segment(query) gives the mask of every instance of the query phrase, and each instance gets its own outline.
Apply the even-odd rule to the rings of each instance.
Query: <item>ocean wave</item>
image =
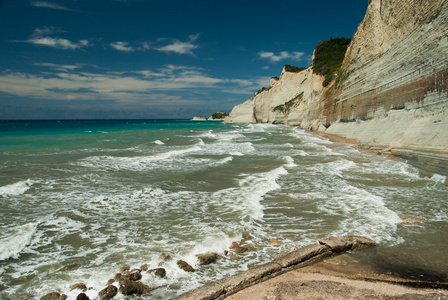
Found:
[[[433,174],[430,179],[430,180],[435,182],[442,183],[442,184],[446,182],[447,178],[447,176],[445,176],[437,174]]]
[[[403,242],[403,239],[396,233],[397,225],[402,221],[397,213],[387,207],[382,197],[378,196],[364,189],[353,186],[342,181],[338,182],[339,186],[331,197],[326,195],[324,201],[318,206],[321,211],[331,215],[337,216],[341,219],[338,225],[335,227],[333,235],[338,236],[351,234],[367,236],[380,243],[386,243],[390,246]]]
[[[197,145],[189,148],[172,150],[171,151],[159,153],[155,155],[147,156],[120,157],[110,156],[97,156],[89,157],[78,162],[77,164],[85,167],[98,168],[98,167],[107,169],[118,170],[122,170],[124,169],[137,171],[144,170],[153,166],[153,164],[162,161],[167,165],[167,160],[173,159],[177,157],[182,156],[189,153],[200,151],[202,148]]]
[[[288,173],[284,167],[279,167],[271,171],[247,176],[238,182],[239,188],[231,188],[216,192],[213,196],[220,198],[235,210],[240,211],[243,215],[247,215],[254,219],[262,219],[264,215],[264,207],[261,202],[266,194],[272,191],[281,188],[277,181],[280,176]]]
[[[0,240],[0,261],[5,260],[12,258],[18,258],[23,250],[32,243],[37,229],[37,223],[31,223],[29,224],[23,225],[2,233],[3,237]]]
[[[283,158],[286,162],[285,167],[292,168],[292,167],[296,167],[297,165],[294,161],[294,159],[290,156],[286,156]]]
[[[21,181],[12,184],[0,187],[0,195],[3,196],[15,196],[23,194],[28,190],[30,189],[34,182],[33,180],[27,179],[29,180]]]

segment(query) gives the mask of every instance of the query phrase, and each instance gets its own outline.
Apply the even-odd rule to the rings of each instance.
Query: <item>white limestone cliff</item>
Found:
[[[229,116],[224,120],[227,122],[248,122],[271,123],[281,123],[291,125],[299,125],[307,127],[307,123],[313,122],[315,120],[309,120],[306,113],[309,106],[318,105],[322,96],[323,87],[322,86],[323,77],[313,73],[311,67],[300,72],[287,72],[284,67],[279,79],[271,80],[271,86],[256,92],[254,96],[242,104],[235,106]]]
[[[430,166],[436,172],[448,175],[448,24],[448,0],[370,0],[364,20],[359,26],[347,51],[342,67],[338,85],[333,84],[326,88],[322,87],[323,78],[314,74],[311,67],[297,74],[283,71],[278,81],[272,81],[271,86],[233,109],[226,122],[265,122],[298,125],[306,129],[316,130],[357,140],[367,146],[379,149],[387,149],[417,164]]]

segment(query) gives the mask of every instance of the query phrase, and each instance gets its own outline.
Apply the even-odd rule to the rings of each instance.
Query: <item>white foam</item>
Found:
[[[396,234],[397,224],[402,221],[398,214],[387,207],[384,202],[382,197],[373,194],[367,190],[350,185],[342,181],[338,181],[340,186],[331,197],[325,196],[326,200],[318,207],[323,211],[331,215],[341,216],[343,218],[338,227],[335,227],[333,235],[339,236],[352,234],[368,236],[378,242],[387,242],[390,246],[400,243],[404,240]]]
[[[262,219],[264,215],[263,211],[264,207],[261,203],[265,195],[271,191],[278,189],[281,186],[276,182],[280,176],[288,173],[283,167],[279,167],[269,172],[256,174],[247,176],[238,182],[239,188],[231,188],[219,191],[213,194],[214,197],[220,198],[235,210],[240,211],[243,215],[247,215],[254,219]]]
[[[164,145],[165,143],[159,140],[156,140],[152,143],[159,145]]]
[[[34,182],[33,180],[27,179],[29,180],[21,181],[12,184],[0,187],[0,195],[5,196],[15,196],[23,194],[28,190],[29,190]]]
[[[233,159],[233,157],[231,156],[227,157],[226,157],[218,161],[211,164],[209,165],[213,166],[222,165],[232,161]]]
[[[195,145],[197,145],[201,146],[205,145],[204,141],[200,138],[198,138],[194,141],[196,141]]]
[[[295,160],[291,157],[289,156],[285,156],[287,157],[284,157],[284,159],[286,162],[285,167],[292,168],[292,167],[296,167],[298,165],[293,161]]]
[[[432,181],[439,182],[437,183],[442,183],[442,184],[446,182],[447,178],[447,176],[445,176],[437,174],[433,174],[433,176],[429,179]]]
[[[78,162],[78,165],[95,168],[100,167],[108,169],[123,170],[121,169],[134,170],[138,171],[152,168],[154,163],[159,163],[157,162],[163,161],[167,164],[167,160],[176,158],[177,157],[185,155],[189,153],[200,151],[202,148],[196,145],[195,146],[183,149],[178,149],[160,153],[154,155],[146,156],[119,157],[111,156],[97,156],[89,157]]]
[[[244,154],[240,152],[236,151],[232,151],[234,152],[230,152],[229,154],[235,156],[244,156]]]
[[[0,239],[0,260],[6,260],[10,258],[19,258],[20,254],[26,247],[32,243],[37,227],[37,223],[30,223],[15,228],[7,232],[3,231],[2,236]]]

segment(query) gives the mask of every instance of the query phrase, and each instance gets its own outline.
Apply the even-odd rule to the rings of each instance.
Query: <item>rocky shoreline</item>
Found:
[[[313,244],[297,249],[293,247],[289,253],[276,258],[271,262],[257,266],[249,270],[205,285],[173,298],[174,299],[215,299],[233,294],[249,286],[309,264],[329,256],[350,250],[376,246],[375,241],[359,236],[342,237],[335,237],[319,240],[319,244]],[[174,255],[167,253],[161,253],[159,267],[151,269],[149,265],[145,263],[138,268],[133,269],[129,266],[124,266],[106,283],[105,288],[100,291],[95,299],[106,300],[112,299],[119,294],[127,296],[136,295],[149,295],[153,288],[141,281],[143,272],[155,277],[164,278],[168,274],[163,266],[165,262],[174,260]],[[225,254],[232,259],[236,259],[238,254],[256,250],[246,243],[252,238],[249,236],[238,242],[233,242]],[[200,266],[214,263],[221,257],[216,253],[196,254]],[[85,292],[90,289],[85,283],[77,283],[70,286],[70,291],[79,290],[76,300],[86,300],[90,299]],[[42,296],[39,300],[64,300],[68,298],[66,294],[55,291]],[[177,259],[177,266],[186,272],[196,272],[193,267],[185,261]],[[54,273],[79,268],[79,265],[70,265],[62,268]],[[271,245],[281,245],[282,243],[275,238],[267,242]],[[30,295],[26,295],[20,299],[35,299]]]
[[[207,284],[180,295],[173,298],[173,300],[202,300],[223,299],[227,297],[251,286],[293,270],[313,263],[329,256],[351,250],[366,248],[375,246],[376,244],[373,240],[359,236],[350,236],[346,237],[332,237],[320,240],[318,244],[312,244],[290,252],[273,260],[273,261],[255,267],[247,271],[213,282]]]

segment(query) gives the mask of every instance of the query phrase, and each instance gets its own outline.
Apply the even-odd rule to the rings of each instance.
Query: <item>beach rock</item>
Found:
[[[70,287],[70,291],[72,291],[76,289],[79,289],[85,292],[87,290],[87,286],[83,283],[77,283],[79,284],[75,284],[71,286]]]
[[[62,294],[60,298],[60,300],[67,300],[68,297],[66,296],[68,295]]]
[[[120,273],[116,273],[114,277],[115,282],[116,281],[119,281],[122,277],[123,275]]]
[[[376,246],[376,242],[374,240],[361,236],[356,236],[352,235],[354,236],[348,236],[347,238],[353,242],[352,249],[353,250],[357,249],[361,249],[365,248],[372,247]]]
[[[120,268],[120,272],[121,274],[125,274],[126,272],[130,270],[130,266],[124,266]]]
[[[76,298],[76,300],[90,300],[90,298],[84,293],[79,294]]]
[[[140,295],[148,292],[151,290],[148,285],[144,284],[139,281],[133,281],[129,279],[125,278],[120,284],[120,288],[119,289],[122,294],[127,295],[131,295],[135,294]]]
[[[141,267],[140,265],[140,268],[142,271],[147,271],[149,267],[149,264],[145,264],[147,263],[143,264]]]
[[[152,269],[147,272],[149,273],[153,273],[157,276],[162,278],[166,277],[166,270],[163,268],[155,268],[157,269]]]
[[[132,272],[124,276],[127,278],[128,278],[133,281],[137,281],[141,279],[142,277],[140,270],[133,270]]]
[[[164,261],[168,261],[172,259],[172,255],[168,253],[162,253],[159,257],[160,260]]]
[[[41,300],[60,300],[61,295],[57,292],[52,292],[48,294],[47,294],[44,296],[39,299]]]
[[[207,253],[203,254],[197,254],[196,257],[198,258],[200,265],[207,265],[215,262],[217,258],[217,254],[215,253]]]
[[[229,249],[234,249],[240,246],[239,245],[237,242],[232,242],[231,247],[230,245]]]
[[[372,247],[376,245],[375,241],[365,237],[359,236],[349,236],[347,237],[332,237],[325,239],[319,240],[319,243],[328,247],[332,250],[333,253],[339,253],[350,250]]]
[[[235,253],[240,254],[246,252],[255,250],[250,246],[246,245],[241,246],[239,245],[234,249]]]
[[[109,285],[109,286],[100,291],[98,296],[100,300],[109,300],[116,296],[118,292],[118,291],[117,287],[113,285]]]
[[[185,271],[189,272],[193,272],[196,270],[193,267],[186,262],[182,260],[178,260],[177,263],[178,267],[184,270]]]
[[[340,253],[349,250],[351,250],[353,245],[353,241],[345,237],[329,237],[331,238],[322,239],[318,241],[321,245],[325,245],[331,249],[333,253]]]
[[[106,286],[108,286],[112,284],[114,281],[115,283],[115,279],[109,279],[107,283],[106,282]]]
[[[252,251],[254,250],[253,247],[246,245],[243,244],[248,240],[252,238],[252,237],[249,236],[241,241],[240,243],[236,242],[232,242],[232,245],[228,248],[233,250],[238,254],[243,253],[248,251]]]
[[[270,242],[269,240],[269,245],[275,246],[279,246],[283,244],[282,242],[275,238],[273,238],[273,240],[272,238]]]
[[[331,253],[330,249],[326,246],[317,244],[312,244],[291,252],[275,259],[272,261],[278,264],[283,268],[287,268],[291,266],[296,265],[300,263],[310,259],[314,257],[329,256]]]

